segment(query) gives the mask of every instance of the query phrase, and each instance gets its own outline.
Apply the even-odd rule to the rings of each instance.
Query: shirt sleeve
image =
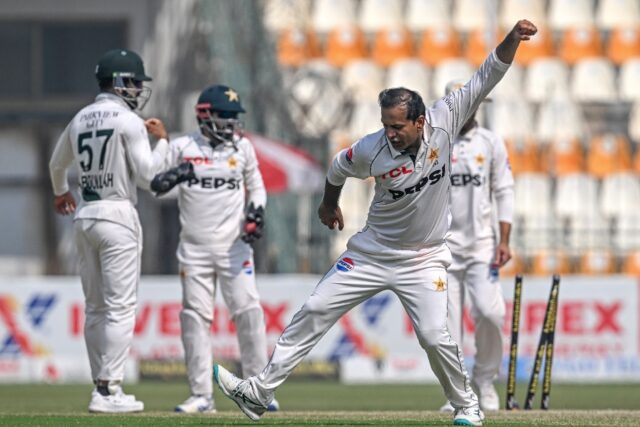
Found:
[[[508,69],[510,65],[499,60],[494,49],[481,66],[473,75],[469,81],[461,88],[452,92],[443,99],[448,108],[451,130],[453,135],[457,135],[470,116],[475,112],[480,104],[495,86],[502,78]]]
[[[169,145],[167,139],[160,139],[153,150],[151,149],[147,132],[142,120],[128,120],[126,125],[122,130],[130,166],[133,174],[139,187],[148,190],[151,181],[156,174],[162,171],[164,167],[169,149]]]
[[[51,179],[54,195],[59,196],[69,191],[67,175],[67,171],[74,159],[72,146],[69,140],[69,124],[59,138],[52,154],[49,164],[50,177]]]
[[[492,161],[491,168],[491,188],[496,201],[497,211],[497,218],[499,222],[513,223],[514,199],[514,181],[504,141],[496,135],[494,140]]]
[[[244,149],[246,157],[246,165],[243,172],[245,183],[245,187],[248,193],[247,200],[247,204],[253,202],[256,207],[262,206],[266,208],[267,195],[263,179],[259,167],[255,150],[251,143],[247,143]]]
[[[327,173],[327,179],[329,183],[335,186],[343,186],[347,177],[353,177],[361,179],[365,179],[370,176],[368,157],[361,139],[350,147],[342,150],[335,155]]]

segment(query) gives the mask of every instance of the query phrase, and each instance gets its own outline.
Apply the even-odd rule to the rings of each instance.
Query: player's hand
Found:
[[[156,118],[151,118],[144,121],[144,123],[147,129],[148,133],[159,139],[168,139],[168,134],[165,128],[164,124],[160,119]]]
[[[335,229],[337,223],[338,230],[342,230],[344,227],[344,222],[341,210],[339,206],[331,207],[321,203],[318,209],[318,215],[322,223],[332,230]]]
[[[513,36],[519,40],[523,41],[530,40],[531,36],[535,35],[538,31],[536,26],[528,20],[524,19],[519,21],[518,21],[511,31],[512,36]]]
[[[264,209],[262,205],[256,208],[253,202],[251,202],[248,208],[243,231],[241,238],[245,243],[252,243],[262,237],[264,225]]]
[[[504,243],[500,243],[497,247],[494,262],[493,264],[498,268],[503,266],[512,258],[510,247]]]
[[[74,198],[70,192],[67,192],[59,196],[54,196],[54,205],[55,211],[59,214],[63,215],[67,215],[71,214],[75,211],[76,207],[76,203]]]

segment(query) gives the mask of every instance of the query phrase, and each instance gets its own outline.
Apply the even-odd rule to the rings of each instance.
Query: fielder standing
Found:
[[[160,194],[169,190],[188,173],[183,162],[191,162],[194,174],[177,188],[181,228],[179,247],[177,251],[183,292],[183,308],[180,315],[182,337],[191,396],[174,409],[179,413],[216,412],[212,394],[212,353],[210,337],[210,327],[213,320],[215,295],[218,285],[236,327],[240,350],[243,376],[257,375],[267,362],[266,330],[256,282],[251,243],[262,236],[266,192],[254,149],[249,140],[240,134],[239,114],[244,112],[238,93],[228,86],[214,85],[205,89],[198,98],[196,113],[200,131],[172,140],[165,167],[172,169],[157,176],[150,185],[152,189]],[[273,400],[269,409],[277,410],[277,402]]]
[[[450,203],[452,218],[450,230],[446,240],[451,251],[453,261],[448,270],[448,324],[452,339],[462,345],[463,337],[462,325],[465,290],[469,293],[472,317],[475,323],[475,362],[472,373],[472,386],[478,395],[482,411],[497,411],[499,407],[499,398],[493,383],[498,374],[502,358],[503,338],[501,330],[505,313],[505,305],[498,277],[498,271],[511,257],[509,242],[513,212],[514,197],[513,190],[514,183],[504,142],[497,134],[478,125],[474,113],[467,121],[453,142],[451,160],[451,184]],[[463,86],[464,82],[452,81],[445,87],[447,95]],[[445,412],[454,411],[453,407],[448,403],[440,409]],[[498,222],[499,237],[496,243],[495,218]]]
[[[60,136],[51,158],[49,167],[54,194],[54,208],[59,214],[68,215],[74,212],[74,233],[79,255],[81,279],[85,301],[85,318],[84,335],[93,379],[96,387],[92,393],[89,412],[129,412],[142,411],[144,404],[133,396],[124,394],[121,387],[125,363],[133,336],[142,247],[142,231],[135,206],[137,199],[136,184],[148,188],[151,180],[159,170],[168,149],[167,134],[162,122],[156,119],[143,120],[133,111],[143,108],[151,92],[142,82],[152,80],[145,73],[142,59],[133,51],[116,49],[105,53],[99,61],[95,72],[101,91],[94,102],[78,112]],[[78,176],[81,200],[76,211],[76,203],[67,183],[67,170],[74,165]],[[150,148],[147,130],[160,139],[152,152]]]
[[[527,40],[538,31],[530,21],[521,20],[515,26],[464,87],[440,100],[427,110],[418,94],[403,87],[383,90],[379,96],[383,129],[362,138],[349,148],[338,153],[328,171],[324,197],[318,211],[321,221],[331,229],[342,229],[344,224],[338,200],[341,189],[347,177],[365,178],[374,177],[377,184],[365,227],[349,240],[346,251],[322,280],[278,340],[270,361],[259,375],[241,380],[220,366],[214,365],[214,375],[222,391],[235,402],[248,417],[257,421],[266,410],[275,390],[336,321],[348,310],[379,292],[388,289],[397,294],[411,319],[421,346],[425,349],[433,370],[455,410],[454,425],[481,425],[484,417],[475,394],[470,386],[459,346],[452,340],[447,327],[447,269],[452,257],[444,239],[449,226],[450,148],[454,137],[481,102],[507,71],[521,40]]]

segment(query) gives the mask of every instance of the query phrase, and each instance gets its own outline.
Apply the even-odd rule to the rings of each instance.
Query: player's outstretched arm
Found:
[[[183,162],[178,166],[167,171],[156,175],[151,182],[150,189],[159,196],[165,194],[179,184],[183,182],[195,179],[195,175],[193,165],[189,162]]]
[[[344,223],[342,213],[340,208],[338,205],[338,200],[343,186],[334,186],[327,181],[325,183],[325,187],[323,199],[318,209],[318,214],[322,223],[332,230],[336,228],[336,223],[340,231],[344,228]]]
[[[531,37],[537,33],[537,27],[528,20],[524,19],[517,22],[511,31],[507,34],[505,38],[496,48],[496,54],[499,60],[505,63],[512,63],[519,45],[520,41],[530,40]]]

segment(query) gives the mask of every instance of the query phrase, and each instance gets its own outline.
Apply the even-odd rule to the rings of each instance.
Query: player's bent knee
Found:
[[[426,350],[430,349],[435,348],[447,342],[448,332],[446,328],[438,328],[434,329],[426,329],[420,330],[417,334],[419,342],[422,348]]]

